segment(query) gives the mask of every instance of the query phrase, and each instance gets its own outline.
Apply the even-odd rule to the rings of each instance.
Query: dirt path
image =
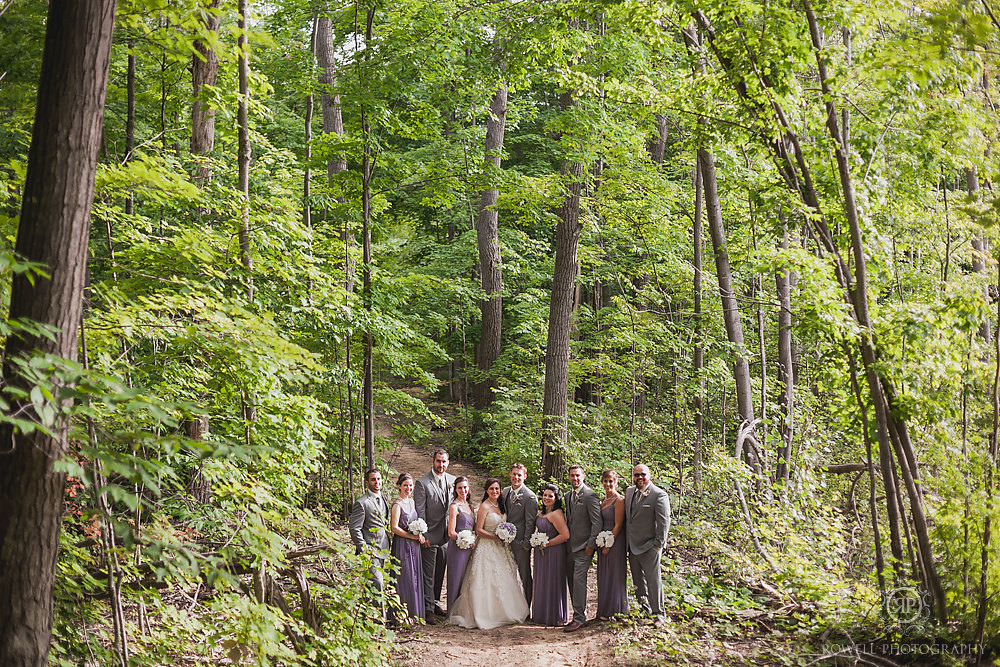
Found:
[[[560,629],[527,624],[508,626],[491,630],[470,630],[447,624],[434,626],[418,625],[399,630],[400,649],[395,656],[400,665],[426,665],[440,667],[451,665],[493,665],[516,664],[522,666],[543,665],[560,666],[649,664],[648,660],[638,660],[615,655],[617,647],[631,643],[624,628],[594,621],[575,633],[564,633]],[[392,469],[398,472],[410,472],[416,479],[431,468],[431,452],[440,445],[435,444],[419,447],[393,436],[388,423],[382,422],[378,434],[395,444],[395,450],[382,452]],[[452,457],[448,472],[471,477],[474,506],[482,498],[485,473],[468,462]],[[591,570],[588,618],[596,616],[596,566]]]

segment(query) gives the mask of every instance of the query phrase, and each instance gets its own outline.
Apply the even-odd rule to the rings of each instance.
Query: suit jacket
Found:
[[[349,521],[349,531],[357,553],[369,547],[388,552],[390,544],[387,529],[389,517],[389,505],[383,495],[375,495],[365,492],[355,502],[352,506]]]
[[[418,516],[424,519],[428,527],[425,538],[433,544],[439,545],[447,543],[447,522],[448,508],[454,488],[455,476],[447,473],[444,474],[447,490],[443,491],[438,484],[432,470],[416,481],[414,492],[415,508]]]
[[[510,486],[506,487],[502,490],[502,495],[506,509],[507,521],[516,526],[517,532],[513,543],[527,548],[531,536],[534,532],[538,511],[538,502],[536,494],[522,483],[519,500],[512,502],[512,490]]]
[[[647,487],[648,493],[640,494],[633,508],[633,501],[638,489],[634,486],[627,487],[625,495],[626,530],[629,552],[638,555],[644,553],[650,549],[662,550],[665,546],[670,525],[670,507],[667,492],[651,483]]]
[[[569,549],[570,553],[582,550],[589,545],[595,551],[597,547],[596,539],[603,526],[603,520],[600,507],[600,501],[596,493],[584,484],[580,487],[578,500],[574,503],[572,499],[572,490],[566,494],[566,508],[567,522],[570,534],[569,543]]]

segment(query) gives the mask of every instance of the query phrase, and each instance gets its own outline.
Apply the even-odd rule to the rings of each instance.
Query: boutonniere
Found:
[[[640,493],[640,497],[644,498],[648,497],[650,493],[650,489],[647,488]]]

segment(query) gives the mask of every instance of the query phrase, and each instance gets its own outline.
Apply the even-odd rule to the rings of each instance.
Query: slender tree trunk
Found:
[[[242,266],[246,273],[246,288],[248,301],[252,302],[254,298],[253,261],[251,253],[249,232],[250,222],[249,176],[251,157],[251,148],[249,136],[248,110],[249,102],[249,49],[247,37],[247,0],[239,0],[238,7],[239,18],[238,57],[239,96],[238,113],[238,188],[241,198],[241,214],[238,232]]]
[[[31,278],[24,273],[14,274],[10,299],[10,317],[51,326],[56,333],[50,338],[23,331],[6,339],[3,368],[5,385],[29,393],[35,385],[20,366],[38,351],[75,361],[87,256],[87,244],[115,14],[115,1],[50,0],[36,110],[16,244],[17,255],[45,267],[49,277]],[[37,429],[26,434],[7,424],[0,426],[0,622],[0,665],[43,667],[47,662],[52,625],[53,595],[65,475],[53,468],[67,453],[67,418],[57,415],[50,434]],[[21,419],[40,420],[33,401],[15,400],[8,414],[20,414]],[[46,405],[60,412],[67,406]]]
[[[580,162],[567,162],[563,168],[567,193],[560,211],[556,232],[555,263],[548,321],[541,437],[543,478],[560,478],[563,471],[565,447],[568,441],[568,379],[571,325],[577,266],[577,249],[582,226],[580,222],[580,201],[584,168]]]
[[[776,482],[785,483],[789,479],[792,451],[794,392],[794,363],[792,337],[791,289],[796,279],[795,273],[790,269],[782,269],[775,273],[776,292],[779,304],[778,325],[778,380],[782,388],[780,399],[780,420],[779,427],[780,439],[775,476]],[[781,214],[783,230],[780,248],[787,251],[789,247],[789,237],[787,223]]]
[[[214,147],[215,112],[206,102],[205,87],[216,85],[219,67],[218,54],[202,39],[197,39],[194,45],[195,53],[192,58],[192,76],[193,98],[191,113],[192,117],[191,153],[198,156],[210,154]],[[201,0],[204,4],[202,19],[205,29],[209,32],[218,32],[221,20],[218,10],[222,0]],[[196,178],[199,186],[203,187],[211,181],[211,168],[205,163],[199,165]]]
[[[991,395],[992,401],[992,432],[990,437],[985,486],[986,506],[984,510],[985,517],[981,549],[979,594],[975,635],[976,640],[980,646],[984,646],[986,620],[989,595],[988,588],[989,584],[990,546],[992,538],[992,517],[995,499],[994,498],[995,478],[1000,450],[1000,299],[997,303],[997,331],[994,337],[994,350],[995,354],[994,377]],[[998,285],[1000,285],[1000,264],[998,264]]]
[[[126,148],[125,163],[129,162],[134,158],[136,102],[135,98],[136,74],[136,60],[134,52],[134,40],[130,39],[128,43],[129,53],[127,63],[126,86]],[[134,194],[130,191],[125,202],[125,216],[131,216],[134,212]]]
[[[487,409],[492,403],[494,398],[495,377],[492,367],[499,355],[501,346],[502,308],[502,281],[501,258],[498,234],[498,214],[495,207],[499,191],[497,187],[488,187],[481,192],[476,225],[480,267],[480,279],[484,297],[480,302],[481,316],[481,334],[475,357],[480,380],[473,385],[473,406],[479,410]],[[507,86],[502,82],[492,98],[486,130],[484,167],[490,182],[498,180],[503,146],[507,105]]]
[[[983,234],[975,233],[972,238],[972,265],[974,273],[981,274],[986,271],[986,259],[989,253],[988,240]],[[977,201],[980,197],[978,173],[976,167],[970,167],[965,170],[966,185],[969,198]],[[985,343],[991,341],[990,322],[989,318],[984,318],[979,327],[979,334]],[[989,299],[988,290],[985,297]]]
[[[303,224],[309,235],[309,252],[312,257],[313,237],[311,194],[311,186],[312,172],[311,168],[312,152],[312,130],[314,111],[314,102],[315,96],[310,92],[306,99],[306,104],[304,118],[304,149],[303,172]],[[317,48],[318,28],[320,20],[314,16],[312,28],[311,43],[312,52],[315,53]],[[307,303],[312,304],[313,285],[311,277],[307,279],[306,290]]]
[[[827,117],[826,125],[833,142],[835,156],[844,202],[844,209],[850,229],[851,247],[854,258],[854,289],[849,291],[856,318],[862,329],[861,354],[875,407],[877,421],[887,429],[900,466],[900,472],[908,493],[916,540],[924,573],[924,579],[933,600],[938,620],[943,623],[947,621],[947,607],[943,588],[936,569],[923,502],[915,451],[912,446],[905,422],[897,418],[893,407],[896,402],[893,387],[877,373],[878,360],[868,306],[866,267],[864,247],[846,147],[838,125],[833,93],[830,89],[825,60],[822,54],[823,44],[822,34],[809,0],[802,0],[814,49]]]
[[[694,334],[693,373],[697,383],[694,402],[695,438],[693,468],[693,478],[695,489],[700,488],[704,453],[704,416],[703,412],[704,382],[704,351],[702,313],[703,244],[702,235],[703,198],[703,182],[700,161],[696,161],[694,172],[695,204],[693,227],[693,284]]]
[[[732,278],[724,226],[717,186],[714,155],[703,147],[698,149],[698,158],[701,169],[709,230],[712,241],[724,321],[728,340],[733,349],[733,369],[737,399],[737,407],[741,420],[749,424],[754,421],[754,414],[751,377],[745,349],[743,330]],[[760,455],[753,447],[747,447],[751,465],[760,473]]]
[[[362,104],[361,113],[363,153],[362,160],[362,209],[363,261],[363,305],[365,312],[370,315],[373,309],[372,286],[371,213],[371,183],[374,166],[370,120],[366,106]],[[374,339],[370,327],[366,325],[364,333],[364,353],[362,398],[363,434],[366,469],[374,467],[375,456],[374,435],[375,437],[373,386],[373,355]],[[375,11],[374,7],[366,11],[365,45],[373,45],[373,23]],[[366,59],[370,56],[370,49],[366,49],[363,54]]]

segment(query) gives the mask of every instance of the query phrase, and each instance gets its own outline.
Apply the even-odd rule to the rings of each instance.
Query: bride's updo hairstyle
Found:
[[[492,477],[485,480],[484,485],[484,490],[483,503],[489,499],[488,489],[494,484],[497,484],[502,489],[502,485],[499,479],[494,477]],[[497,501],[500,512],[505,514],[506,510],[502,492],[498,497]]]
[[[413,476],[409,473],[403,472],[398,476],[396,484],[397,487],[400,486],[407,480],[413,481]]]
[[[541,502],[541,495],[547,490],[553,492],[555,499],[552,509],[555,510],[559,510],[563,509],[563,502],[558,487],[555,485],[550,483],[542,486],[539,490],[538,497],[539,495],[539,504],[540,514],[545,515],[549,509]]]
[[[453,496],[452,501],[458,500],[457,489],[460,484],[464,482],[470,485],[470,492],[471,490],[471,483],[468,477],[464,476],[457,476],[454,482],[453,489]]]

